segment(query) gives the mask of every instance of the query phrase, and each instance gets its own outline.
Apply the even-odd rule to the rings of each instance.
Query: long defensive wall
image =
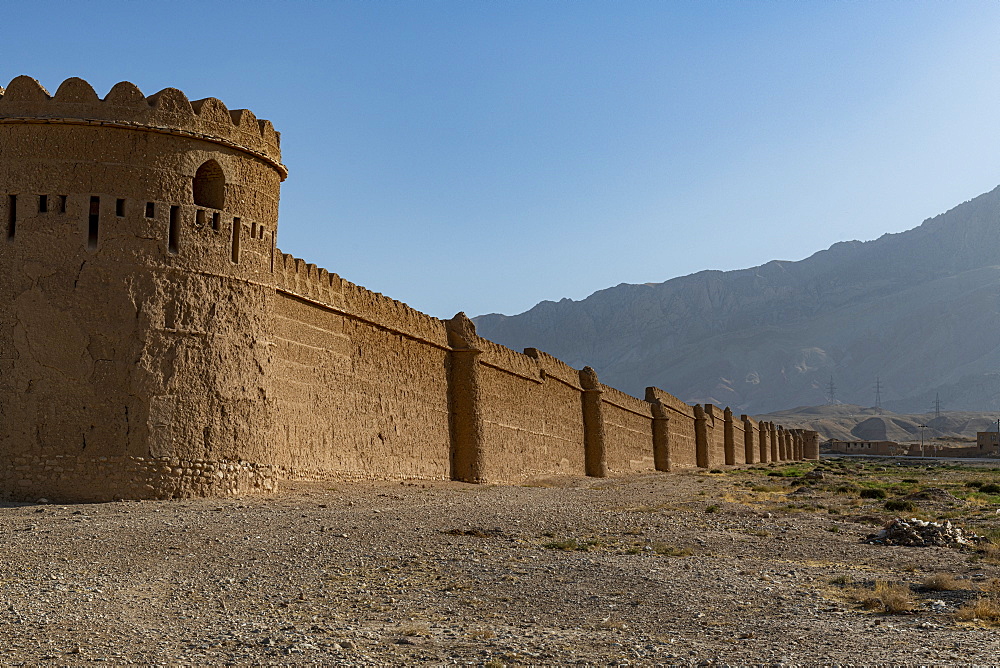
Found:
[[[146,97],[133,84],[119,83],[102,99],[81,79],[66,80],[53,97],[33,79],[18,76],[0,95],[0,302],[0,498],[90,500],[241,494],[273,490],[281,478],[452,479],[480,483],[516,483],[537,475],[567,474],[596,476],[818,458],[818,435],[755,421],[709,405],[693,407],[654,387],[641,400],[602,384],[592,369],[577,370],[534,348],[520,353],[479,337],[465,314],[441,321],[277,250],[277,202],[284,169],[277,132],[247,110],[230,111],[214,97],[192,102],[174,88]]]

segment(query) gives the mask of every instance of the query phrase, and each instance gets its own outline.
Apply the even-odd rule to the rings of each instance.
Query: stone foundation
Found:
[[[0,498],[23,501],[36,501],[43,498],[53,502],[106,501],[111,498],[126,499],[164,499],[206,496],[233,496],[267,494],[276,490],[279,474],[276,468],[242,461],[181,460],[176,458],[110,457],[89,457],[62,455],[20,455],[14,457],[10,465],[0,472]]]

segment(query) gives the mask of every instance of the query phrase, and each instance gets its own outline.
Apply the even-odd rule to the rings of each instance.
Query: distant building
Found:
[[[902,455],[907,454],[907,447],[896,442],[887,440],[871,441],[841,441],[832,439],[826,443],[830,452],[844,454],[859,454],[893,456]]]
[[[980,451],[1000,451],[1000,434],[996,431],[981,431],[977,433],[977,446]]]

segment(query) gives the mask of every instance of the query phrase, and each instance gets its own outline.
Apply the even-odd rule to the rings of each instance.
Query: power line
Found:
[[[941,416],[941,400],[940,402],[939,392],[936,392],[936,397],[933,403],[933,409],[935,413],[935,417],[938,418]]]
[[[836,387],[834,383],[833,376],[831,375],[829,383],[827,385],[827,395],[829,404],[833,404],[837,403],[836,398]]]
[[[877,377],[875,387],[875,414],[882,415],[881,398],[881,386],[880,379],[881,378]]]

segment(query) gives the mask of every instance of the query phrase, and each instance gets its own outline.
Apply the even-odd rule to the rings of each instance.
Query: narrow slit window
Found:
[[[59,213],[65,214],[67,211],[67,205],[68,195],[59,195]]]
[[[147,202],[145,206],[145,218],[155,218],[155,202]]]
[[[8,215],[7,236],[8,240],[13,240],[16,235],[17,209],[17,195],[9,195],[8,200]]]
[[[251,239],[255,239],[257,236],[257,223],[252,221],[251,225],[250,236]]]
[[[177,254],[179,250],[180,216],[179,206],[171,206],[170,210],[168,236],[168,251],[172,254]]]
[[[233,221],[232,248],[232,263],[239,263],[240,252],[241,230],[241,218],[234,218]]]
[[[100,196],[92,196],[90,200],[88,235],[88,248],[92,250],[97,248],[99,235],[100,213]]]
[[[212,226],[213,230],[218,231],[220,230],[221,222],[221,217],[220,213],[216,212],[212,214]]]
[[[116,216],[121,217],[125,217],[125,205],[126,199],[116,199]]]
[[[38,204],[38,209],[39,213],[48,213],[48,195],[39,195]]]
[[[204,210],[199,209],[196,213],[196,227],[201,228],[205,226],[206,222],[206,214]]]

